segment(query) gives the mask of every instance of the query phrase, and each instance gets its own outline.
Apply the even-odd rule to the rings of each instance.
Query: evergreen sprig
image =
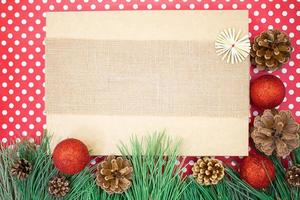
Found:
[[[182,170],[182,161],[178,164],[178,160],[180,141],[174,141],[163,133],[156,133],[152,135],[141,139],[136,136],[132,137],[129,145],[121,144],[119,147],[120,153],[131,161],[134,169],[132,183],[132,187],[127,191],[122,194],[117,194],[109,195],[98,187],[95,182],[95,168],[87,168],[77,175],[67,177],[70,182],[70,192],[63,198],[55,198],[49,195],[48,190],[48,182],[51,177],[60,174],[55,168],[52,161],[50,146],[50,137],[46,134],[38,147],[28,142],[23,142],[13,145],[15,148],[7,148],[1,147],[0,158],[0,200],[54,200],[58,199],[75,200],[176,200],[213,200],[217,199],[222,200],[271,200],[275,199],[288,200],[296,200],[300,199],[300,189],[291,187],[285,180],[285,169],[281,163],[279,158],[272,156],[270,158],[274,164],[276,172],[276,176],[270,187],[264,190],[256,190],[242,180],[237,172],[228,167],[225,167],[226,175],[223,180],[216,185],[212,186],[203,186],[198,184],[192,176],[184,177]],[[31,172],[26,180],[19,180],[11,175],[10,170],[13,163],[17,160],[22,158],[28,160],[33,167]],[[300,164],[300,149],[298,148],[293,153],[293,164]]]

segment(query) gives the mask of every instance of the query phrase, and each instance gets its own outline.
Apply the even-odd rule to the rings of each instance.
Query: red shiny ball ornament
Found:
[[[270,109],[275,107],[282,103],[283,100],[285,96],[285,89],[284,85],[280,79],[275,76],[271,75],[263,75],[258,78],[251,83],[250,90],[251,101],[252,103],[253,104],[259,108],[264,109]]]
[[[80,172],[86,167],[89,162],[90,158],[89,152],[87,146],[79,140],[71,138],[70,139],[66,139],[60,142],[55,148],[53,154],[53,159],[54,165],[61,173],[71,175],[76,174]]]
[[[244,158],[240,166],[240,174],[241,178],[254,188],[259,189],[267,188],[268,187],[275,176],[275,168],[272,161],[267,158],[267,157],[257,154],[255,155],[251,155],[247,157]]]

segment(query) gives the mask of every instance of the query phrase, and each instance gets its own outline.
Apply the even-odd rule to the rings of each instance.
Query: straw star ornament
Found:
[[[244,61],[247,56],[249,55],[251,47],[250,46],[250,41],[248,35],[242,36],[242,32],[241,30],[237,31],[233,28],[223,30],[218,36],[215,42],[216,53],[220,56],[222,56],[222,60],[226,60],[227,63],[231,63],[232,64],[238,63]]]

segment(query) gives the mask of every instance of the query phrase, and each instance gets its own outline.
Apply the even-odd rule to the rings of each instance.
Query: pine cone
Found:
[[[50,179],[48,183],[48,190],[49,194],[53,196],[54,197],[58,198],[63,197],[70,191],[70,184],[66,177],[61,175],[59,175]]]
[[[11,169],[11,174],[21,180],[22,180],[26,179],[31,172],[32,171],[32,167],[31,162],[30,164],[27,160],[23,159],[19,159],[21,160],[17,160],[13,165]]]
[[[291,186],[296,187],[300,187],[300,165],[296,165],[291,167],[287,170],[285,177],[287,181]]]
[[[300,127],[298,123],[294,120],[290,112],[291,111],[283,111],[271,110],[267,109],[269,110],[265,110],[261,116],[256,116],[254,120],[254,128],[251,134],[253,140],[257,149],[269,156],[274,152],[275,152],[277,156],[287,156],[288,154],[299,146],[299,139]]]
[[[204,185],[214,185],[218,183],[224,176],[224,167],[221,162],[221,161],[207,157],[203,157],[203,158],[198,159],[196,163],[194,165],[192,169],[193,173],[193,176],[199,184]]]
[[[129,160],[125,159],[121,158],[123,157],[108,156],[105,160],[98,164],[97,169],[96,177],[96,181],[97,185],[110,194],[115,193],[121,193],[127,190],[131,185],[131,181],[133,169],[132,165]]]
[[[259,70],[263,70],[272,71],[276,70],[284,64],[288,62],[291,53],[293,48],[292,47],[289,38],[289,36],[284,33],[277,30],[268,30],[255,37],[254,41],[251,47],[250,56],[251,54],[251,60],[252,64],[256,65]]]

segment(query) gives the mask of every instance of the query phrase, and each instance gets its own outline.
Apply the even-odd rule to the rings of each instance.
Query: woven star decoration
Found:
[[[222,60],[226,60],[227,63],[229,63],[233,64],[238,63],[244,61],[247,56],[249,55],[251,47],[250,46],[250,41],[248,35],[242,36],[242,32],[241,30],[237,31],[233,28],[223,30],[218,36],[215,42],[216,53],[220,56],[222,56]]]

